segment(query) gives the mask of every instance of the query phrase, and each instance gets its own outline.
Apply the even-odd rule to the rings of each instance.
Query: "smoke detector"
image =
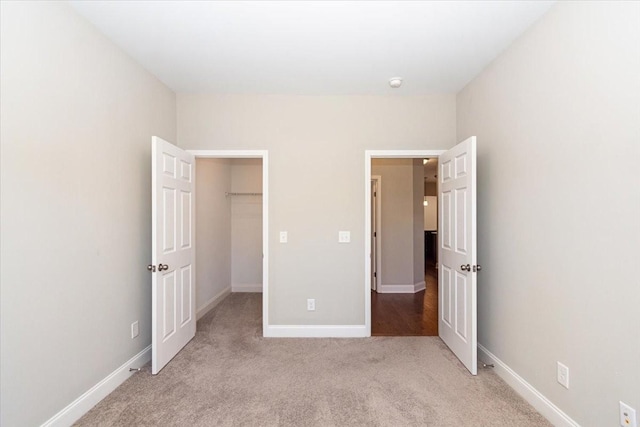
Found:
[[[389,80],[389,85],[393,88],[398,88],[402,85],[403,79],[400,77],[394,77]]]

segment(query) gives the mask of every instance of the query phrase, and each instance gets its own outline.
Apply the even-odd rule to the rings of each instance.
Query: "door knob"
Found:
[[[150,265],[147,266],[147,269],[152,272],[155,272],[156,271],[156,267],[155,266],[150,264]]]
[[[165,264],[166,265],[160,264],[159,263],[158,270],[159,271],[165,271],[169,269],[169,266]]]
[[[462,271],[471,271],[471,269],[470,264],[465,264],[467,265],[461,265],[461,267],[460,267]]]

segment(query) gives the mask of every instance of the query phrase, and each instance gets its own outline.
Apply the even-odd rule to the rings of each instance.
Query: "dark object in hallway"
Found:
[[[413,294],[383,294],[372,291],[371,305],[372,323],[372,336],[438,336],[438,301],[437,274],[434,266],[430,265],[425,276],[426,290]]]
[[[424,234],[425,256],[425,273],[427,273],[432,266],[429,264],[433,264],[437,263],[437,231],[426,231],[425,229]]]

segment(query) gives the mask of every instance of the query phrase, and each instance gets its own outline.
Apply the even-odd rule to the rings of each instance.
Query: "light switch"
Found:
[[[338,239],[339,243],[350,243],[350,231],[339,231],[339,237]]]
[[[281,231],[280,234],[280,243],[287,243],[288,240],[288,236],[287,231]]]

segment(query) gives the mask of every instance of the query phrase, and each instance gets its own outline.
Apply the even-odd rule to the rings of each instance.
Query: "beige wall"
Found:
[[[259,291],[262,287],[262,254],[263,250],[262,243],[262,196],[232,196],[231,201],[231,275],[232,287],[234,291]],[[239,193],[262,193],[262,159],[233,159],[231,169],[231,191]]]
[[[372,159],[372,175],[380,175],[382,184],[379,192],[381,203],[381,271],[380,284],[385,286],[396,285],[414,285],[414,236],[413,199],[414,195],[413,178],[413,159]]]
[[[479,342],[582,426],[618,426],[618,400],[625,401],[640,411],[640,277],[635,267],[640,259],[640,183],[637,172],[640,159],[640,2],[560,2],[458,95],[458,140],[478,135],[478,174],[479,262],[484,267],[478,278]],[[563,389],[556,381],[556,361],[560,361],[570,368],[570,390]]]
[[[214,299],[230,288],[231,284],[231,200],[224,195],[231,189],[231,159],[196,159],[196,310],[201,311],[212,303]]]
[[[64,2],[2,2],[0,32],[1,195],[2,199],[1,226],[1,424],[5,426],[39,426],[151,343],[151,279],[146,267],[150,262],[151,220],[151,135],[157,135],[172,142],[176,140],[175,95],[95,30],[87,21],[80,17]],[[130,324],[138,319],[141,333],[137,339],[130,338]]]
[[[397,285],[415,285],[424,281],[424,225],[423,200],[424,168],[421,159],[383,159],[377,158],[372,160],[371,168],[372,174],[381,176],[382,187],[379,193],[381,197],[381,240],[382,244],[381,253],[381,271],[380,284],[385,286],[384,292],[392,292],[390,286]]]
[[[178,95],[178,139],[181,147],[189,149],[269,149],[270,177],[270,290],[269,312],[271,324],[298,325],[364,325],[364,149],[447,149],[455,144],[455,95],[438,95],[419,97],[375,97],[355,96],[329,97],[234,95],[186,95]],[[337,237],[339,230],[351,230],[351,244],[339,244]],[[289,231],[289,244],[280,244],[277,238],[280,230]],[[316,312],[307,312],[306,298],[316,298]]]

